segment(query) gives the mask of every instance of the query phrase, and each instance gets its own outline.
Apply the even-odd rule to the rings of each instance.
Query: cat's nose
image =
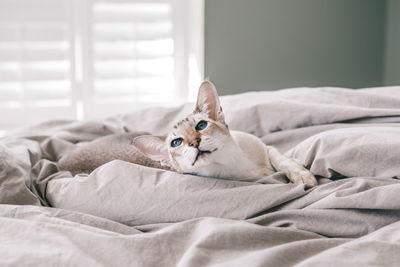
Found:
[[[197,137],[198,138],[190,139],[189,142],[189,146],[194,146],[192,147],[198,148],[198,147],[200,144],[201,139]]]

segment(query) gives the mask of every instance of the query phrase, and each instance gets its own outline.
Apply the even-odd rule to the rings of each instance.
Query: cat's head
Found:
[[[201,85],[199,89],[197,101],[195,109],[193,113],[175,125],[168,135],[164,136],[143,136],[137,137],[134,141],[134,145],[143,153],[148,157],[179,172],[188,173],[202,174],[204,169],[210,164],[221,161],[221,151],[231,139],[230,133],[228,127],[225,122],[224,117],[217,92],[213,84],[208,81],[204,81]]]

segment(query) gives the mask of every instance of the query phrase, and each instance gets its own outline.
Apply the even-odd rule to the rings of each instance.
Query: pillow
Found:
[[[329,178],[352,177],[377,177],[396,178],[400,177],[400,127],[390,126],[384,126],[380,127],[358,127],[330,130],[315,135],[308,138],[286,153],[287,155],[295,158],[317,175]]]

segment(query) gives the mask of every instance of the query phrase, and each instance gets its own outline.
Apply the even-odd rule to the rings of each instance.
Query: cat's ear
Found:
[[[207,115],[211,120],[222,122],[220,123],[225,123],[223,114],[216,88],[210,81],[204,81],[200,86],[198,93],[197,101],[196,106],[194,113],[203,113]]]
[[[167,137],[161,136],[143,135],[145,136],[140,136],[136,137],[133,141],[133,145],[141,151],[144,155],[153,160],[160,162],[161,165],[171,167],[170,162],[168,149],[164,139]]]

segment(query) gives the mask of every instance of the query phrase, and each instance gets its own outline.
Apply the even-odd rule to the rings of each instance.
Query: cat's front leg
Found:
[[[303,166],[295,161],[295,160],[286,156],[282,154],[275,148],[270,146],[266,146],[266,151],[268,155],[270,162],[275,169],[275,170],[283,172],[293,183],[301,184],[305,184],[310,186],[314,186],[318,184],[317,180],[312,173]]]

